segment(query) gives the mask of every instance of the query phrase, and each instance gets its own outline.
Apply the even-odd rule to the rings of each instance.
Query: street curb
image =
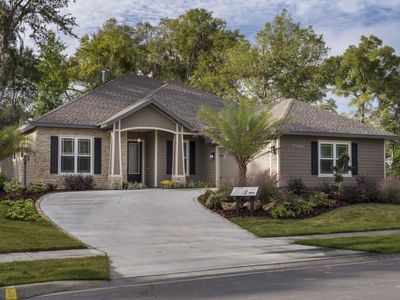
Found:
[[[323,267],[328,268],[343,265],[362,263],[371,263],[383,260],[400,260],[400,255],[396,254],[387,255],[379,254],[364,253],[355,255],[313,260],[308,260],[296,262],[265,265],[261,265],[245,266],[237,268],[230,268],[205,271],[168,274],[149,276],[114,279],[110,281],[61,281],[14,286],[16,287],[19,298],[28,298],[43,295],[51,295],[68,293],[74,291],[84,291],[108,289],[151,284],[158,284],[206,279],[210,279],[224,276],[229,277],[266,272],[274,272]],[[0,298],[1,300],[6,288],[0,288]]]

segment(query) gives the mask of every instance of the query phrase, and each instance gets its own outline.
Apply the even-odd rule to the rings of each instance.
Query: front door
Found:
[[[138,182],[136,183],[142,182],[142,173],[141,168],[142,170],[141,161],[142,151],[141,142],[133,142],[129,141],[128,144],[128,182]]]

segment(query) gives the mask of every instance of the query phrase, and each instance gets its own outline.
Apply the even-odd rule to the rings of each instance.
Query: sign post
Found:
[[[234,187],[231,193],[231,197],[234,197],[236,201],[236,214],[238,215],[240,214],[240,210],[241,198],[245,197],[250,199],[250,215],[253,216],[254,214],[254,200],[257,195],[258,189],[258,187]]]

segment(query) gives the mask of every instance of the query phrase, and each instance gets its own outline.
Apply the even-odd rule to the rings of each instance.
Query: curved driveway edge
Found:
[[[106,252],[110,260],[112,278],[162,275],[189,272],[200,272],[261,265],[296,262],[332,258],[355,253],[350,251],[330,250],[293,244],[289,241],[277,238],[257,238],[226,220],[212,213],[192,200],[200,194],[202,190],[169,190],[147,189],[145,190],[117,191],[94,191],[50,194],[41,201],[41,209],[55,223],[75,237],[94,248]]]

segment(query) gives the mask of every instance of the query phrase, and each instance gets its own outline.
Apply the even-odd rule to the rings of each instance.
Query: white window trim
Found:
[[[186,147],[186,158],[185,157],[184,152],[184,150],[182,154],[183,158],[183,162],[184,164],[186,159],[186,169],[185,167],[185,163],[184,166],[184,172],[186,176],[189,176],[190,174],[190,141],[188,140],[184,140],[183,145],[184,143],[183,147]]]
[[[93,175],[94,173],[94,137],[92,136],[60,136],[59,138],[59,142],[58,169],[58,174],[63,175],[75,175],[79,174],[86,175]],[[90,172],[77,172],[78,165],[78,140],[80,139],[86,139],[90,140],[90,155],[79,155],[80,156],[84,156],[89,157],[91,158],[90,163]],[[62,172],[61,169],[61,156],[73,156],[74,158],[74,172]],[[62,139],[73,139],[74,141],[74,154],[62,155]]]
[[[345,144],[348,146],[349,154],[348,152],[349,160],[349,165],[351,168],[352,157],[351,156],[352,149],[351,148],[351,141],[328,140],[327,140],[318,140],[318,177],[334,177],[334,173],[330,174],[321,173],[321,144],[332,144],[333,146],[333,159],[332,157],[333,162],[333,166],[336,166],[336,146],[337,144],[341,144],[341,145]],[[350,167],[349,173],[347,174],[343,174],[343,177],[352,177],[352,172]]]

